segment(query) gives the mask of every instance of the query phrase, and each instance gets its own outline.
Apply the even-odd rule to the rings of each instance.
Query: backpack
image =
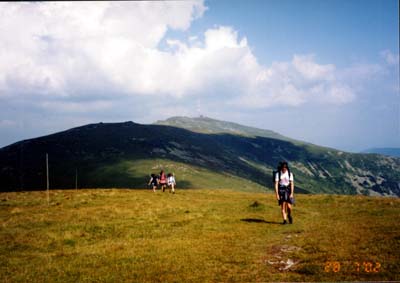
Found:
[[[272,184],[275,185],[275,182],[276,174],[280,172],[280,170],[273,170],[272,173]]]

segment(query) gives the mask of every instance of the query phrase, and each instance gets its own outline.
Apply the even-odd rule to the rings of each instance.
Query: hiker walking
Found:
[[[151,184],[153,191],[153,192],[157,192],[156,191],[158,184],[159,181],[157,176],[155,174],[151,174],[151,177],[148,184],[150,186]]]
[[[278,171],[275,175],[275,187],[276,197],[280,205],[283,219],[283,224],[287,224],[287,219],[291,225],[293,223],[292,210],[292,205],[294,201],[294,180],[293,175],[290,171],[287,162],[284,161],[279,164]]]
[[[161,187],[162,191],[163,192],[164,192],[167,184],[167,179],[165,174],[163,170],[160,172],[159,179],[159,183]]]
[[[170,194],[172,190],[173,195],[174,193],[175,195],[175,189],[174,189],[176,184],[175,177],[174,179],[174,174],[169,173],[168,176],[167,181],[167,185],[170,189]]]

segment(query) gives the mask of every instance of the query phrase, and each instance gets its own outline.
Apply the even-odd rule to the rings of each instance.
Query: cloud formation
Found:
[[[0,11],[0,48],[4,51],[0,55],[0,95],[6,97],[35,95],[39,104],[46,108],[55,104],[59,109],[62,101],[69,97],[72,101],[65,103],[65,110],[72,110],[80,103],[89,103],[91,109],[97,107],[101,110],[108,106],[103,97],[119,95],[128,96],[147,96],[154,97],[165,95],[178,99],[193,96],[204,97],[217,95],[231,98],[231,105],[252,108],[264,108],[279,105],[299,106],[310,100],[338,104],[352,102],[356,95],[354,88],[345,81],[333,64],[318,64],[314,55],[294,55],[290,62],[276,62],[268,67],[259,64],[245,37],[240,38],[233,27],[219,26],[206,30],[201,38],[191,37],[186,40],[165,38],[168,29],[187,30],[195,19],[200,18],[207,9],[202,1],[164,2],[28,3],[2,3]],[[391,63],[394,57],[389,53],[384,53],[386,60]],[[167,48],[160,48],[160,43],[165,40]],[[53,99],[63,99],[56,103]]]
[[[96,90],[107,87],[138,90],[138,92],[155,91],[149,86],[149,75],[155,75],[155,71],[159,68],[157,61],[160,54],[156,48],[168,29],[186,30],[194,19],[201,17],[206,8],[201,1],[186,1],[181,3],[171,2],[128,2],[28,3],[0,3],[0,47],[2,51],[0,55],[0,89],[3,95],[28,92],[43,95],[73,96],[78,90]]]

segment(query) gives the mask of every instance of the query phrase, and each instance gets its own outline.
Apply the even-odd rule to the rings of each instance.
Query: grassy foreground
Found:
[[[178,190],[176,195],[147,190],[110,189],[106,190],[51,191],[49,206],[44,192],[0,193],[0,277],[2,282],[244,282],[287,281],[359,281],[400,280],[400,228],[398,221],[400,210],[400,200],[392,198],[377,198],[361,196],[297,195],[293,225],[282,225],[278,206],[272,194],[240,192],[224,190]]]

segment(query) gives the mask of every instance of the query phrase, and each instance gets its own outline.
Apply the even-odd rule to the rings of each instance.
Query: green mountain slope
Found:
[[[178,183],[184,188],[234,188],[248,191],[272,188],[271,173],[280,160],[288,160],[295,175],[297,192],[351,194],[392,195],[400,196],[400,159],[378,155],[364,154],[351,154],[299,142],[291,142],[278,135],[273,138],[264,136],[275,134],[259,129],[259,136],[256,129],[229,123],[230,130],[222,131],[221,127],[226,129],[226,122],[209,119],[208,124],[220,124],[210,128],[206,134],[182,128],[189,123],[181,123],[180,127],[160,125],[142,125],[131,122],[121,123],[103,123],[88,125],[43,137],[19,142],[4,148],[0,149],[0,175],[3,191],[43,189],[46,185],[45,154],[49,153],[50,183],[51,188],[74,188],[77,174],[79,187],[95,188],[100,187],[127,187],[144,188],[150,173],[157,173],[161,168],[175,172]],[[193,118],[192,125],[197,122]],[[176,118],[176,123],[182,119]],[[174,164],[169,169],[168,164]]]
[[[287,149],[288,144],[282,143],[285,148],[281,149],[281,143],[274,149],[270,149],[275,153],[279,152],[282,158],[291,162],[291,166],[297,177],[297,181],[310,191],[315,191],[315,186],[321,186],[320,190],[323,192],[325,187],[331,187],[325,192],[335,191],[339,187],[349,186],[349,190],[343,189],[342,193],[355,192],[359,194],[384,195],[395,195],[399,196],[400,182],[398,177],[400,172],[399,159],[376,154],[371,155],[346,153],[335,149],[319,146],[289,138],[272,131],[254,128],[230,122],[217,120],[202,116],[194,118],[186,117],[173,117],[163,121],[157,121],[156,124],[161,125],[166,125],[178,127],[201,133],[210,133],[217,134],[226,133],[254,138],[259,137],[270,138],[289,142],[294,145],[302,149],[303,155],[295,157],[283,152]],[[262,170],[263,164],[253,163],[252,166],[255,166]],[[268,173],[270,168],[268,167],[263,170]],[[273,164],[269,167],[274,167]]]
[[[177,127],[187,129],[196,132],[200,133],[213,134],[226,133],[235,135],[239,135],[251,137],[261,137],[270,138],[300,143],[305,143],[291,139],[280,134],[269,130],[265,130],[246,126],[231,122],[223,121],[218,120],[202,116],[193,118],[187,117],[172,117],[166,120],[160,120],[155,123],[157,125],[163,125]]]

